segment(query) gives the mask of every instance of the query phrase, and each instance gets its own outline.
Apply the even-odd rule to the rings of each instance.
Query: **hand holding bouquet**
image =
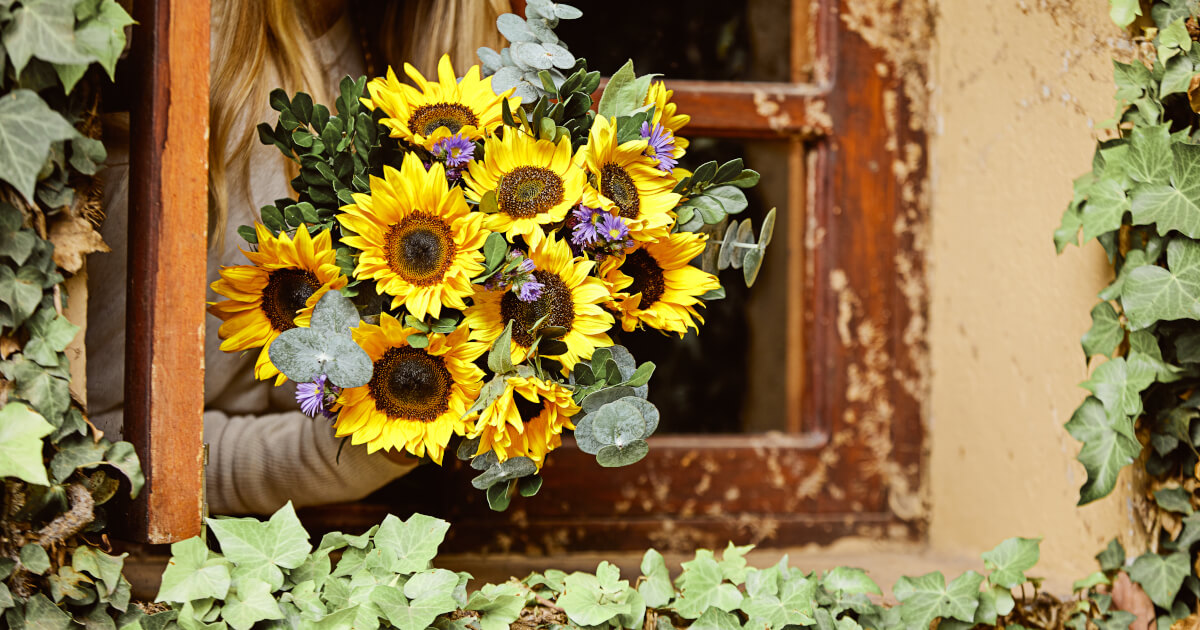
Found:
[[[768,213],[757,242],[751,224],[727,219],[748,205],[741,189],[754,186],[759,177],[739,160],[705,163],[690,173],[679,166],[689,144],[677,134],[688,122],[663,84],[626,66],[611,77],[598,104],[592,100],[601,80],[553,34],[558,20],[579,17],[576,8],[531,0],[525,20],[508,13],[497,24],[513,45],[500,52],[480,49],[482,62],[459,78],[444,55],[434,81],[405,64],[406,85],[390,69],[385,77],[342,81],[335,115],[305,94],[271,93],[279,124],[259,126],[260,138],[300,165],[292,184],[298,196],[261,209],[261,223],[238,229],[251,246],[250,265],[224,268],[212,288],[227,299],[213,305],[225,351],[258,350],[255,378],[295,382],[302,410],[331,419],[337,435],[368,448],[403,451],[440,463],[456,435],[458,456],[482,472],[473,482],[501,510],[515,493],[532,495],[542,483],[537,473],[566,430],[603,466],[631,465],[645,456],[660,413],[646,398],[653,363],[638,365],[628,350],[615,343],[621,332],[647,327],[682,336],[701,325],[703,301],[725,296],[715,272],[733,265],[752,284],[771,236],[775,212]],[[707,235],[727,223],[721,243],[709,243]]]

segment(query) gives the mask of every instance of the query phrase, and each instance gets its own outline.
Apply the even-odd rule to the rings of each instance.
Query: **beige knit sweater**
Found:
[[[217,331],[221,322],[209,316],[206,321],[204,437],[210,448],[206,478],[208,507],[213,514],[271,513],[290,499],[297,506],[357,500],[411,470],[416,464],[397,464],[379,453],[368,455],[364,447],[347,445],[337,457],[340,442],[326,419],[312,419],[298,411],[292,382],[277,388],[253,378],[255,350],[241,355],[220,352]],[[123,401],[128,173],[128,154],[123,147],[112,147],[104,179],[106,220],[101,232],[114,251],[88,258],[89,309],[86,338],[89,416],[111,436],[119,436]],[[255,143],[250,147],[228,147],[227,151],[250,151],[252,163],[249,182],[237,173],[230,173],[230,214],[223,249],[209,251],[207,281],[217,280],[219,267],[248,263],[238,247],[245,244],[236,232],[237,226],[253,224],[259,207],[293,195],[276,149]],[[344,18],[315,43],[332,83],[348,74],[357,77],[363,73],[363,60],[348,20]],[[264,102],[247,124],[274,120],[274,113]],[[179,387],[195,387],[194,375],[177,375]],[[213,42],[213,55],[221,54],[220,42]],[[209,289],[208,301],[222,299]],[[248,203],[242,190],[251,191]]]

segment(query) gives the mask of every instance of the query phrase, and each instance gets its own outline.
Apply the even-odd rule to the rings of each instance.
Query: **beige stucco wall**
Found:
[[[1089,169],[1098,124],[1113,114],[1111,57],[1132,54],[1126,37],[1109,21],[1103,0],[942,0],[939,4],[933,73],[933,120],[931,125],[932,247],[930,253],[932,393],[929,407],[931,524],[929,541],[936,548],[975,554],[1012,535],[1044,536],[1042,572],[1080,577],[1096,569],[1093,557],[1117,531],[1128,541],[1140,529],[1128,475],[1123,476],[1117,492],[1102,502],[1078,510],[1074,505],[1086,473],[1074,459],[1079,445],[1062,427],[1086,392],[1076,386],[1088,376],[1078,338],[1090,326],[1089,311],[1109,276],[1101,249],[1094,244],[1056,256],[1050,237],[1071,194],[1071,179]]]

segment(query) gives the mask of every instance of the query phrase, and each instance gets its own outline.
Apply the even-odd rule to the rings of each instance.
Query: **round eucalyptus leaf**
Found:
[[[429,338],[426,333],[410,333],[406,339],[406,340],[411,347],[419,349],[422,349],[427,347],[429,343]]]
[[[480,60],[483,67],[484,74],[494,74],[502,65],[501,55],[491,47],[480,47],[477,51],[477,55]]]
[[[596,439],[601,443],[624,447],[634,441],[647,437],[647,424],[639,408],[622,400],[618,400],[605,405],[589,416],[593,418],[592,431]],[[634,397],[629,397],[634,400],[641,400]]]
[[[470,460],[470,464],[473,469],[482,471],[487,469],[498,463],[498,459],[494,451],[487,451]]]
[[[500,93],[517,86],[521,81],[521,71],[511,66],[505,66],[499,68],[492,76],[492,86],[494,92]]]
[[[523,478],[519,480],[519,491],[522,497],[530,497],[535,496],[542,486],[543,482],[543,478],[539,475],[534,475],[534,476]]]
[[[280,334],[272,343],[268,351],[271,361],[285,376],[296,382],[311,382],[320,374],[326,374],[330,382],[342,388],[359,387],[370,382],[373,366],[369,356],[349,336],[326,334],[310,328],[294,328]]]
[[[465,439],[459,443],[456,451],[456,455],[459,460],[466,461],[473,459],[481,441],[479,437],[474,438]]]
[[[507,483],[498,483],[491,486],[486,490],[486,495],[489,506],[493,511],[505,511],[511,502],[512,495],[511,490],[512,482]]]
[[[723,220],[727,215],[725,210],[719,200],[705,194],[693,198],[688,201],[688,205],[693,206],[706,224],[716,224]]]
[[[686,220],[678,221],[676,226],[673,232],[696,232],[701,228],[704,223],[703,217],[697,212],[693,212],[691,216]],[[680,206],[679,211],[682,215],[684,211],[689,211],[693,209],[688,206]]]
[[[566,335],[570,331],[566,328],[560,326],[544,325],[538,331],[542,337],[549,339],[558,339]]]
[[[726,230],[725,235],[721,243],[718,259],[718,268],[722,270],[730,267],[734,249],[733,245],[737,229],[737,222],[735,221],[730,223]]]
[[[723,185],[711,188],[705,191],[705,196],[717,199],[728,214],[736,214],[741,212],[748,207],[748,202],[746,197],[742,190],[734,186],[728,185]]]
[[[553,11],[549,11],[549,16],[542,14],[537,18],[526,21],[529,29],[540,42],[547,43],[558,43],[559,39],[553,30],[558,24],[558,18],[553,15]]]
[[[581,10],[572,6],[563,4],[557,4],[555,7],[555,13],[558,18],[563,19],[576,19],[582,17],[583,14]]]
[[[643,438],[647,438],[656,432],[660,421],[660,413],[656,406],[647,400],[641,398],[627,397],[619,401],[638,408],[644,420],[646,429]]]
[[[773,234],[776,216],[776,209],[772,208],[768,213],[764,219],[760,229],[758,243],[760,247],[764,249],[770,244]]]
[[[535,41],[536,38],[524,19],[512,13],[505,13],[497,18],[497,28],[505,38],[514,43]]]
[[[331,337],[328,351],[333,357],[325,362],[323,370],[331,383],[342,388],[359,387],[365,385],[370,381],[373,370],[373,364],[368,354],[349,337]]]
[[[592,394],[583,399],[581,407],[582,411],[589,414],[594,412],[604,405],[617,400],[630,396],[637,396],[634,388],[623,386],[617,386],[603,389]]]
[[[539,70],[547,70],[553,67],[553,57],[540,43],[525,42],[512,44],[514,58],[524,64]]]
[[[577,444],[582,451],[591,455],[596,455],[600,449],[607,445],[599,442],[594,435],[591,415],[584,415],[580,420],[578,415],[574,421],[576,427],[574,431],[574,435]]]
[[[503,462],[499,462],[490,467],[482,474],[472,479],[472,485],[476,488],[481,490],[486,489],[498,483],[510,481],[517,478],[536,474],[537,466],[530,458],[521,456],[509,459]]]
[[[743,264],[743,271],[745,282],[747,287],[752,287],[757,277],[759,271],[762,265],[764,252],[760,249],[751,249],[746,252]]]
[[[709,273],[716,275],[719,270],[718,265],[719,252],[721,247],[721,243],[711,240],[707,240],[701,255],[701,269]]]
[[[550,54],[552,63],[557,68],[564,69],[569,69],[573,67],[575,63],[575,58],[566,48],[554,43],[543,43],[542,47]]]
[[[349,335],[349,329],[358,325],[360,321],[359,313],[351,300],[336,290],[328,290],[315,305],[311,320],[310,329],[326,333]]]
[[[649,453],[649,444],[643,440],[636,440],[623,448],[613,445],[603,447],[596,455],[597,463],[604,467],[621,467],[636,463],[644,458]]]
[[[753,231],[753,226],[748,218],[741,222],[739,226],[738,231],[735,237],[737,243],[744,245],[754,245],[755,241]]]
[[[502,66],[515,66],[515,63],[512,57],[511,48],[506,47],[500,50]]]
[[[517,84],[514,95],[520,98],[522,102],[532,103],[536,101],[540,96],[537,89],[533,84],[526,81],[523,81]]]

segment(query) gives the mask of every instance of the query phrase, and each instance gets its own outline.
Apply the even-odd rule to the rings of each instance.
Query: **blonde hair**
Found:
[[[330,104],[329,91],[337,77],[326,77],[311,42],[317,37],[303,19],[305,0],[212,0],[213,44],[210,65],[209,212],[209,244],[222,248],[232,194],[241,194],[249,204],[249,190],[229,190],[230,174],[241,173],[241,181],[250,183],[250,151],[227,149],[257,143],[256,121],[246,115],[258,113],[273,88],[281,87],[290,94],[300,90],[311,94],[316,102]],[[437,0],[352,2],[359,18],[360,33],[371,43],[370,50],[364,49],[370,74],[380,74],[387,65],[401,66],[407,60],[428,76],[434,74],[437,58],[449,51],[454,67],[461,72],[477,62],[475,52],[480,45],[499,49],[502,40],[495,27],[495,18],[511,9],[509,0]],[[280,169],[287,172],[295,166],[280,155]]]

